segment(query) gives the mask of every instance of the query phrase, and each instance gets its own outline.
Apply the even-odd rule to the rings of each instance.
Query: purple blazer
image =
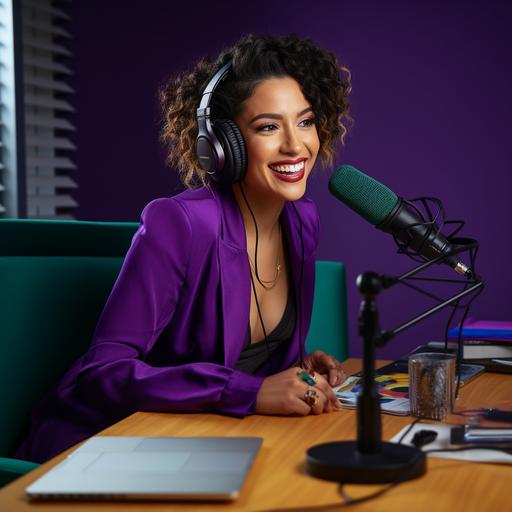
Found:
[[[34,409],[29,434],[16,453],[16,457],[42,462],[136,411],[215,412],[242,417],[254,411],[256,397],[265,376],[285,369],[299,362],[299,342],[305,353],[304,342],[310,323],[314,285],[315,258],[319,229],[318,213],[313,202],[304,198],[295,202],[296,213],[291,203],[286,203],[282,213],[282,225],[287,241],[294,289],[299,291],[302,253],[303,257],[302,289],[297,295],[300,309],[301,337],[297,325],[290,343],[279,348],[257,374],[252,375],[233,369],[242,350],[248,327],[251,290],[245,231],[242,217],[231,188],[186,190],[175,197],[155,199],[143,209],[140,226],[135,234],[119,275],[97,324],[90,347],[75,363],[59,383]]]

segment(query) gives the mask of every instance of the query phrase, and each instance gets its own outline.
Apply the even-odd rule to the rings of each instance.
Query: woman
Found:
[[[190,71],[174,79],[161,91],[164,116],[162,138],[169,148],[169,162],[180,170],[186,191],[173,197],[154,200],[144,208],[140,225],[97,326],[88,352],[74,364],[58,386],[35,408],[30,434],[16,456],[41,462],[135,411],[212,411],[242,417],[249,414],[318,414],[340,408],[330,386],[339,384],[344,376],[339,362],[320,351],[305,356],[304,341],[309,325],[313,297],[315,253],[318,237],[318,215],[313,202],[302,197],[318,154],[328,165],[332,160],[336,139],[347,132],[341,121],[348,118],[350,82],[339,74],[341,69],[333,53],[321,50],[310,40],[291,37],[257,37],[248,35],[214,59],[203,59]],[[213,133],[220,139],[222,156],[213,155],[206,111],[196,109],[210,107]]]

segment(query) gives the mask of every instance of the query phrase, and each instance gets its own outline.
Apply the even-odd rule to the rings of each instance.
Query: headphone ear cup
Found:
[[[236,123],[228,119],[223,119],[219,120],[214,120],[212,124],[212,128],[220,143],[224,151],[225,160],[223,168],[218,170],[215,174],[215,180],[220,183],[225,185],[234,183],[240,181],[245,177],[247,166],[247,153],[245,143],[241,132]]]

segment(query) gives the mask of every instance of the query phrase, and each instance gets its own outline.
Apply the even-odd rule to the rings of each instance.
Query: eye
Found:
[[[273,128],[271,127],[277,128],[276,125],[272,124],[268,124],[266,125],[262,125],[257,128],[257,131],[274,131],[266,128]]]
[[[259,131],[268,132],[273,131],[278,128],[275,124],[268,124],[264,125],[260,125],[256,130]],[[299,124],[304,126],[305,127],[310,127],[314,125],[316,121],[317,120],[313,117],[305,119]]]
[[[310,127],[314,125],[316,121],[317,120],[313,117],[305,119],[301,122],[301,124],[306,123],[305,127]]]

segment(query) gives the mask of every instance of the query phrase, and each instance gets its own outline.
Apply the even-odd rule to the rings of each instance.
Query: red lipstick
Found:
[[[272,172],[274,176],[281,180],[286,182],[291,183],[299,181],[304,177],[306,165],[304,159],[299,159],[299,161],[294,163],[298,163],[302,161],[303,163],[299,171],[295,172],[280,172],[273,169],[269,167]],[[276,163],[271,165],[277,165]],[[284,163],[280,165],[285,165]],[[290,165],[292,164],[287,164]]]

